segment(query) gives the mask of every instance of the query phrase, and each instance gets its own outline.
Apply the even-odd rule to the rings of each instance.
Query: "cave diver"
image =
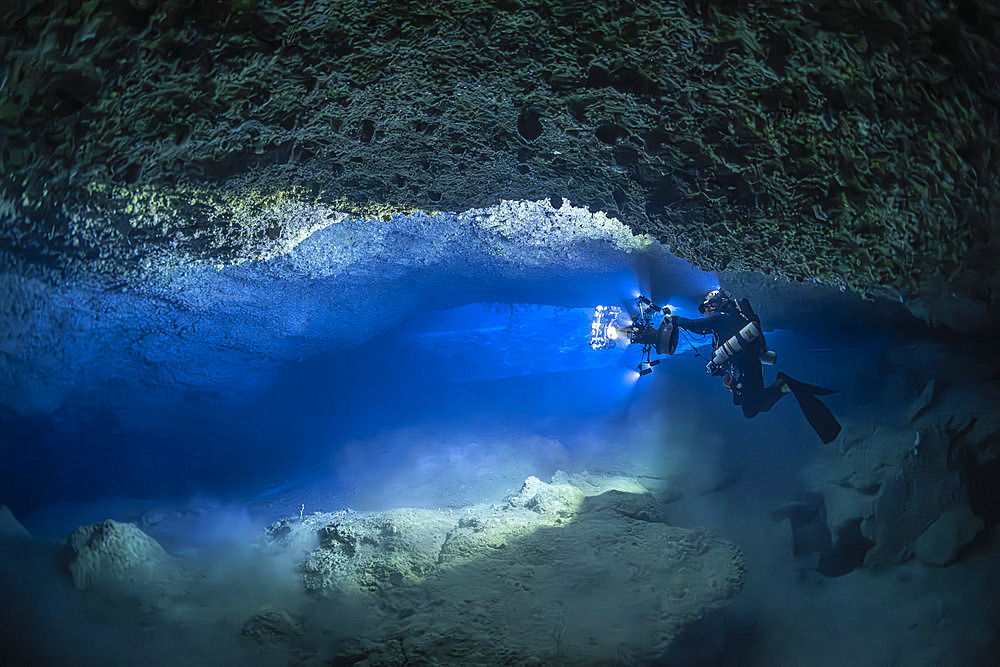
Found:
[[[728,290],[718,289],[708,293],[697,310],[705,316],[694,320],[669,314],[664,317],[676,327],[698,334],[712,333],[714,354],[707,368],[714,376],[723,376],[724,385],[732,391],[734,404],[741,406],[744,416],[750,418],[769,410],[788,392],[795,397],[808,422],[825,444],[835,439],[842,427],[830,411],[816,396],[831,394],[836,391],[803,383],[778,371],[776,382],[764,387],[762,363],[773,364],[777,355],[768,349],[761,329],[760,320],[745,297],[737,301]]]

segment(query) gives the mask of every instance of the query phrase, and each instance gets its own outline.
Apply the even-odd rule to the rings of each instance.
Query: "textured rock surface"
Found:
[[[17,412],[47,412],[56,409],[66,395],[83,395],[110,379],[150,387],[193,386],[211,393],[236,393],[260,371],[268,371],[281,362],[357,345],[416,312],[437,294],[436,307],[448,307],[452,300],[473,290],[535,288],[624,269],[631,259],[650,250],[651,239],[636,235],[617,221],[566,204],[555,210],[548,201],[537,203],[506,202],[497,207],[460,214],[398,216],[390,222],[373,223],[346,219],[320,207],[301,207],[295,213],[312,233],[287,245],[270,247],[253,262],[224,266],[208,262],[184,262],[182,256],[170,253],[134,263],[143,280],[133,285],[99,276],[71,282],[51,282],[36,270],[22,273],[0,264],[0,403]],[[687,270],[671,284],[690,291],[692,268],[674,259]],[[105,395],[114,395],[120,390],[110,386]]]
[[[319,531],[319,544],[303,564],[306,587],[329,592],[377,592],[378,611],[386,620],[379,635],[359,639],[346,656],[370,665],[398,664],[400,660],[432,660],[445,664],[473,664],[558,661],[629,662],[654,660],[667,652],[683,628],[725,602],[741,588],[742,558],[736,546],[699,530],[684,530],[655,522],[652,497],[632,480],[625,480],[626,491],[614,489],[615,479],[598,483],[596,476],[588,476],[591,495],[569,483],[546,484],[533,476],[501,505],[471,508],[453,513],[424,510],[400,510],[367,514],[318,515],[275,523],[268,531],[286,545],[292,533]]]
[[[966,505],[957,509],[945,510],[914,543],[914,550],[918,559],[925,564],[941,566],[945,566],[954,560],[960,548],[972,540],[985,527],[982,519],[973,515]]]
[[[157,570],[167,563],[169,556],[158,543],[132,523],[121,523],[110,519],[101,523],[78,527],[67,539],[68,566],[76,588],[85,590],[123,583],[129,584],[139,582],[159,576]]]
[[[294,617],[286,610],[267,607],[254,613],[243,627],[240,633],[242,636],[263,641],[277,639],[304,634],[301,622]]]
[[[927,1],[908,4],[906,11],[848,0],[741,4],[730,9],[703,2],[481,2],[332,3],[321,0],[269,2],[58,3],[15,0],[0,13],[2,151],[5,173],[0,186],[0,239],[7,250],[48,265],[95,261],[112,272],[164,246],[219,262],[257,254],[302,232],[281,209],[319,202],[336,210],[373,217],[414,208],[459,211],[512,199],[563,197],[613,213],[704,267],[757,269],[794,278],[814,277],[866,291],[888,286],[936,319],[950,319],[949,310],[996,308],[998,188],[998,14],[988,3],[956,6]]]
[[[907,412],[908,423],[861,427],[842,436],[841,453],[824,493],[827,523],[834,537],[853,522],[860,521],[861,535],[872,543],[863,563],[870,568],[899,563],[915,556],[927,564],[945,565],[952,561],[960,548],[973,539],[985,526],[983,519],[973,514],[973,504],[978,511],[992,512],[988,500],[980,501],[981,496],[994,497],[992,477],[976,472],[994,464],[1000,454],[1000,426],[996,412],[998,389],[996,382],[968,382],[950,385],[934,381],[927,384]]]
[[[400,509],[372,515],[354,516],[323,527],[319,532],[319,547],[315,549],[303,565],[305,586],[310,590],[322,590],[330,588],[352,591],[357,590],[376,591],[386,586],[418,580],[430,573],[438,564],[440,550],[453,523],[452,519],[432,510]]]

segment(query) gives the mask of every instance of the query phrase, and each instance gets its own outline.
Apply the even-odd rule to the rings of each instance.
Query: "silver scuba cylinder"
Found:
[[[715,350],[711,364],[720,368],[728,362],[732,357],[745,348],[757,342],[761,336],[761,332],[756,322],[751,321],[733,336],[723,343]]]

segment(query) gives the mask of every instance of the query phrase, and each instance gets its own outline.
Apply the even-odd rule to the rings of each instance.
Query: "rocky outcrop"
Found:
[[[154,579],[161,575],[156,571],[168,562],[169,557],[160,544],[130,523],[123,523],[108,519],[101,523],[78,527],[67,539],[66,552],[69,570],[76,588],[85,590],[120,584],[132,584]]]
[[[922,562],[929,565],[944,566],[952,562],[957,555],[959,550],[984,529],[984,523],[982,519],[974,515],[969,507],[962,505],[957,508],[944,511],[914,542],[914,551],[917,558]]]
[[[832,535],[849,534],[849,527],[856,525],[865,541],[864,566],[873,567],[891,565],[916,557],[926,564],[944,566],[953,561],[961,549],[987,526],[980,514],[989,516],[997,512],[990,499],[995,499],[996,462],[1000,454],[1000,420],[995,407],[1000,399],[1000,388],[996,383],[982,382],[957,383],[949,386],[931,381],[914,401],[907,416],[910,423],[859,429],[842,437],[841,452],[824,493],[827,524]]]
[[[256,611],[244,625],[240,632],[241,636],[260,641],[280,640],[305,634],[301,622],[285,610],[271,607],[266,607]]]
[[[454,523],[452,519],[433,510],[400,509],[372,515],[355,516],[329,524],[319,530],[319,547],[313,551],[303,566],[305,586],[310,590],[340,589],[376,591],[389,585],[417,581],[437,567],[440,549]]]
[[[631,479],[622,490],[588,475],[587,491],[565,482],[569,476],[560,476],[562,483],[547,484],[532,476],[502,504],[447,512],[420,510],[321,515],[277,522],[268,531],[284,544],[293,544],[295,532],[318,532],[319,546],[310,552],[302,567],[306,587],[330,595],[377,595],[379,613],[387,620],[380,635],[360,639],[346,657],[371,665],[397,664],[403,655],[410,661],[432,660],[447,664],[513,663],[531,661],[641,662],[663,657],[682,630],[710,610],[725,604],[742,586],[742,558],[737,546],[698,530],[686,530],[659,523],[654,498]]]

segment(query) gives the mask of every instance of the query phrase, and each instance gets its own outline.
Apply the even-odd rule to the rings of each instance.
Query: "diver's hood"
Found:
[[[728,291],[724,289],[718,289],[710,292],[706,295],[702,303],[698,308],[699,313],[704,314],[709,306],[714,306],[717,311],[723,304],[732,301],[732,294]]]

